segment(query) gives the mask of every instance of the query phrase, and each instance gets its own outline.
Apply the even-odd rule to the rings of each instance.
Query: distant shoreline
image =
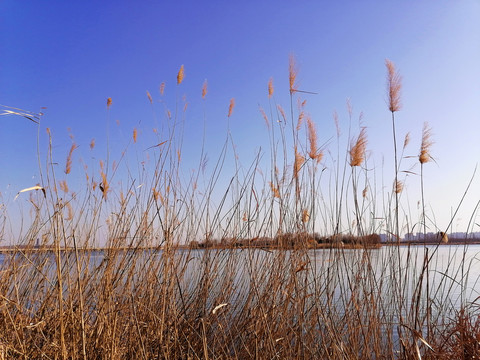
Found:
[[[207,247],[193,247],[189,245],[175,245],[172,249],[179,250],[199,250],[242,249],[275,250],[286,250],[305,249],[309,250],[326,249],[373,249],[380,248],[384,246],[420,246],[424,245],[433,246],[444,246],[475,245],[480,245],[480,239],[460,240],[455,239],[445,243],[430,241],[411,241],[389,242],[384,242],[377,244],[369,244],[365,245],[359,244],[318,244],[314,246],[301,247],[303,246],[294,247],[273,245],[244,245],[240,246],[224,245],[219,244]],[[164,250],[165,246],[156,246],[134,247],[124,246],[122,247],[79,247],[76,249],[72,247],[65,248],[63,247],[59,249],[60,252],[73,252],[76,250],[81,252],[92,251],[125,251],[140,250],[145,251]],[[42,246],[38,247],[25,245],[19,245],[17,246],[0,246],[0,254],[8,253],[21,252],[29,253],[36,252],[54,252],[58,250],[52,246]]]

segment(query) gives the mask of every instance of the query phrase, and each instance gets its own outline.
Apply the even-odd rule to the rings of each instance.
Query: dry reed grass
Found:
[[[187,177],[182,170],[182,140],[175,125],[179,115],[174,112],[164,119],[171,125],[154,146],[145,146],[155,160],[152,173],[139,166],[139,177],[121,185],[116,177],[123,155],[110,174],[104,162],[100,160],[100,171],[86,172],[87,185],[76,196],[65,180],[56,181],[53,165],[45,169],[43,184],[21,190],[18,195],[29,191],[33,217],[18,246],[0,254],[0,358],[17,359],[371,359],[472,359],[479,356],[480,324],[477,304],[464,301],[459,308],[451,299],[458,286],[464,295],[464,279],[475,274],[469,270],[474,260],[468,259],[466,246],[460,265],[449,261],[442,273],[433,266],[438,248],[391,247],[377,248],[381,237],[368,229],[378,230],[377,219],[390,217],[390,202],[384,204],[386,215],[380,214],[372,198],[379,194],[367,170],[355,169],[364,163],[367,141],[365,127],[344,152],[343,174],[337,157],[332,156],[334,184],[330,188],[332,204],[315,176],[318,162],[322,160],[323,152],[318,149],[318,135],[313,122],[308,116],[306,130],[295,126],[296,115],[288,117],[279,104],[272,103],[270,118],[275,120],[267,127],[271,141],[271,171],[261,171],[260,153],[250,168],[237,169],[220,198],[214,199],[227,159],[228,140],[220,151],[217,161],[209,168],[202,152],[198,170]],[[392,113],[399,108],[399,81],[387,63],[393,90],[389,106]],[[296,94],[296,66],[291,59],[290,72],[290,95]],[[385,230],[395,234],[395,225],[385,220]],[[355,208],[346,198],[353,185]],[[361,201],[356,202],[356,187],[364,188]],[[352,167],[352,182],[345,180],[348,164]],[[292,139],[288,140],[285,131],[286,124],[292,127]],[[323,235],[311,230],[318,224],[324,225]],[[52,140],[50,136],[48,164],[52,164]],[[177,85],[183,81],[183,65],[177,77]],[[334,115],[338,138],[340,134],[338,115]],[[106,240],[101,249],[97,249],[99,237]],[[232,98],[227,117],[232,115],[234,103]],[[269,86],[268,98],[273,102],[273,89]],[[351,105],[346,103],[350,117],[353,112]],[[0,235],[5,236],[6,229],[0,226]],[[185,242],[191,243],[191,248],[179,246]],[[461,282],[455,280],[461,267]],[[358,226],[359,237],[352,235]],[[348,225],[340,225],[344,216]],[[206,95],[206,81],[201,96]],[[127,164],[127,174],[134,173]]]

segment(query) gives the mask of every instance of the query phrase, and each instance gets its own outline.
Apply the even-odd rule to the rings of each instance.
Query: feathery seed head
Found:
[[[307,223],[310,219],[310,214],[307,209],[303,209],[302,214],[302,223]]]
[[[298,178],[298,173],[299,175],[300,170],[303,165],[305,161],[305,157],[302,155],[297,151],[297,147],[295,147],[295,158],[293,170],[295,179]]]
[[[367,144],[366,129],[364,126],[361,130],[359,135],[355,143],[351,145],[350,154],[350,166],[360,166],[364,160],[365,158],[366,146]]]
[[[68,174],[71,172],[72,160],[73,151],[77,148],[77,146],[74,142],[71,147],[68,155],[67,158],[66,164],[65,173]]]
[[[291,54],[289,58],[289,77],[290,93],[292,94],[298,90],[297,88],[296,79],[298,73],[298,69],[296,63],[295,58],[293,54]]]
[[[262,110],[264,109],[260,107],[259,109],[264,119],[268,129],[269,127],[270,129],[270,123],[266,114],[264,110]]]
[[[274,89],[273,82],[273,78],[270,78],[268,84],[268,96],[270,99],[273,95]]]
[[[340,137],[341,133],[339,122],[338,115],[337,111],[335,110],[333,114],[333,116],[335,124],[337,135],[337,137]]]
[[[206,79],[205,80],[202,87],[202,99],[205,99],[206,96],[208,91],[208,83]]]
[[[233,98],[231,98],[229,106],[228,114],[228,118],[232,115],[235,104],[235,99]]]
[[[410,133],[409,131],[406,135],[404,140],[403,149],[405,149],[408,145],[410,141]]]
[[[394,185],[394,192],[397,194],[401,193],[403,190],[403,188],[404,184],[400,181],[397,180]]]
[[[269,182],[270,187],[272,191],[273,196],[275,197],[273,198],[280,198],[280,195],[279,188],[275,186],[272,182]]]
[[[430,161],[431,161],[430,149],[433,144],[433,142],[431,139],[431,129],[428,124],[428,122],[424,122],[422,133],[422,139],[420,152],[419,157],[419,162],[422,164],[426,163]]]
[[[181,67],[177,75],[177,85],[181,84],[184,78],[184,65],[181,65]]]
[[[365,186],[365,187],[362,192],[362,197],[365,198],[367,197],[368,190],[368,186]]]
[[[320,162],[323,156],[323,153],[317,149],[317,134],[314,122],[313,121],[310,116],[307,116],[307,120],[308,136],[310,150],[309,151],[309,157],[314,160],[318,163]]]
[[[147,89],[146,93],[149,100],[151,104],[153,104],[153,100],[151,95]]]
[[[138,136],[137,130],[135,127],[133,131],[133,135],[132,137],[135,144],[137,141],[137,134]]]
[[[400,90],[401,92],[401,76],[396,72],[394,63],[387,59],[386,59],[385,63],[387,68],[387,85],[388,97],[389,109],[392,113],[401,110]]]
[[[160,86],[160,95],[163,96],[165,88],[165,82],[162,82]]]
[[[282,117],[284,122],[286,123],[286,115],[284,110],[279,103],[278,105],[277,103],[277,108],[280,113]]]
[[[107,100],[107,108],[111,108],[110,107],[112,104],[112,99],[110,96]]]

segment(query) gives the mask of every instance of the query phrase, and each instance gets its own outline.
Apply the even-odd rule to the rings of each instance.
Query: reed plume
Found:
[[[362,192],[362,196],[363,198],[367,198],[368,190],[368,186],[365,186],[365,187]]]
[[[71,172],[72,162],[72,158],[73,152],[77,147],[78,146],[74,143],[73,143],[70,149],[69,153],[67,157],[66,164],[65,173],[68,174]]]
[[[295,147],[295,158],[293,171],[294,173],[294,178],[297,179],[298,177],[299,172],[305,161],[305,157],[298,152],[297,147]]]
[[[291,54],[289,58],[289,76],[290,94],[292,94],[298,90],[298,87],[296,83],[296,79],[298,72],[298,67],[297,67],[295,58],[293,54]]]
[[[341,133],[341,131],[339,123],[338,115],[337,111],[334,111],[333,114],[334,121],[336,129],[337,137],[340,137]]]
[[[270,78],[268,84],[268,98],[271,98],[273,96],[274,90],[273,82],[273,78]]]
[[[150,103],[153,104],[153,100],[151,95],[147,89],[146,93]]]
[[[231,98],[229,106],[228,115],[228,119],[232,115],[235,104],[235,99],[233,98]]]
[[[138,133],[136,128],[134,128],[132,137],[135,144],[137,141],[137,137]]]
[[[184,65],[181,65],[181,67],[177,75],[177,85],[180,85],[182,82],[184,78]]]
[[[66,180],[63,180],[59,182],[59,186],[62,191],[66,193],[70,192],[69,191],[68,185]]]
[[[282,117],[284,122],[286,122],[286,115],[284,110],[279,103],[277,106],[277,108],[280,113]]]
[[[354,167],[356,166],[360,166],[364,160],[365,158],[366,146],[367,144],[366,129],[364,126],[361,130],[359,135],[357,139],[354,144],[351,145],[350,154],[350,166]]]
[[[410,132],[408,132],[405,137],[404,140],[403,149],[405,149],[408,145],[410,141]]]
[[[107,108],[111,108],[110,107],[112,104],[112,99],[110,96],[107,100]]]
[[[300,130],[303,122],[303,120],[305,116],[305,114],[303,110],[302,110],[299,115],[298,118],[296,129],[298,131]]]
[[[310,116],[307,116],[308,137],[309,143],[309,152],[308,154],[311,159],[314,160],[318,163],[322,160],[323,156],[323,152],[319,151],[317,147],[317,134],[314,122],[313,121]]]
[[[102,180],[99,186],[101,191],[102,191],[102,195],[105,200],[107,199],[107,194],[109,190],[109,184],[107,178],[107,176],[104,170],[104,165],[103,161],[100,161],[100,172]]]
[[[162,96],[164,95],[165,86],[165,82],[162,82],[159,89],[161,97]]]
[[[95,146],[95,140],[93,137],[89,145],[90,149],[93,150]]]
[[[270,128],[270,123],[266,114],[263,108],[260,107],[259,109],[265,121],[267,128]]]
[[[397,180],[394,185],[394,191],[396,194],[400,194],[403,190],[404,184],[400,181]]]
[[[307,209],[303,209],[302,214],[302,223],[307,223],[310,219],[310,214]]]
[[[206,96],[208,91],[208,84],[207,80],[205,80],[202,86],[202,99],[205,99]]]
[[[422,139],[419,157],[419,162],[422,164],[426,163],[430,161],[431,161],[430,149],[433,144],[433,142],[431,139],[431,129],[428,124],[428,122],[424,122],[422,133]]]
[[[269,182],[270,187],[273,195],[275,199],[276,198],[280,198],[280,195],[279,188],[276,186],[271,182]]]
[[[400,90],[401,92],[401,76],[396,72],[394,63],[387,59],[386,61],[385,61],[388,73],[387,78],[388,99],[389,103],[389,109],[392,113],[401,110]]]

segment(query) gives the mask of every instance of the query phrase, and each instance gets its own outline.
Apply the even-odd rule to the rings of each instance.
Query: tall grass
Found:
[[[199,151],[199,166],[194,173],[183,169],[183,121],[187,113],[176,104],[173,115],[165,106],[165,127],[156,132],[156,145],[146,147],[151,163],[133,148],[143,140],[135,127],[131,140],[117,160],[108,151],[105,160],[84,168],[85,183],[74,191],[74,168],[77,145],[73,140],[66,158],[64,174],[57,174],[53,165],[57,160],[52,133],[48,132],[49,146],[41,184],[19,195],[30,198],[32,222],[17,239],[17,245],[0,255],[0,359],[295,359],[472,359],[479,356],[480,327],[478,301],[470,287],[472,277],[478,278],[478,257],[466,246],[453,248],[451,256],[442,259],[437,245],[428,247],[401,246],[397,243],[404,226],[399,222],[400,196],[403,189],[397,157],[394,113],[399,110],[400,80],[391,62],[387,62],[389,109],[392,115],[395,155],[394,188],[389,196],[378,195],[375,175],[368,169],[366,128],[361,128],[357,138],[348,136],[346,149],[341,150],[338,115],[334,116],[337,127],[337,148],[332,151],[321,147],[314,122],[308,113],[296,77],[299,70],[291,57],[289,70],[290,117],[275,100],[273,80],[268,82],[268,111],[261,110],[269,136],[269,160],[265,165],[259,152],[246,168],[239,163],[230,129],[215,161],[207,168],[204,148]],[[372,232],[394,234],[388,247],[372,248],[366,240],[351,250],[342,240],[359,235],[367,240]],[[423,195],[423,160],[430,150],[429,132],[425,130],[419,160]],[[126,160],[127,152],[134,152],[141,166],[137,168]],[[177,75],[177,88],[186,79],[183,65]],[[158,110],[151,94],[146,92],[156,120]],[[233,152],[233,175],[225,170]],[[235,101],[231,99],[226,118],[232,117]],[[207,81],[202,87],[202,100],[207,101]],[[14,236],[0,225],[2,238]],[[113,99],[107,98],[107,111],[113,110]],[[425,226],[425,207],[422,196],[422,222]],[[165,86],[162,82],[159,95],[164,96]],[[346,105],[351,120],[353,109]]]

